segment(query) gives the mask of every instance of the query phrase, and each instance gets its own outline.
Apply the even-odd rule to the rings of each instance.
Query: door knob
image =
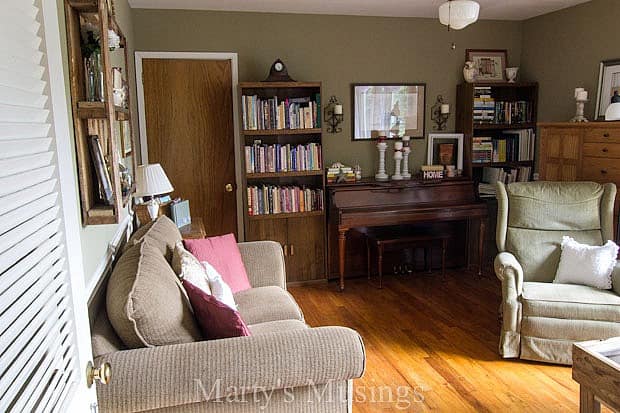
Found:
[[[225,186],[225,191],[228,192],[232,192],[233,190],[233,185],[229,183],[228,182]]]
[[[90,388],[96,380],[100,382],[100,383],[105,385],[109,383],[111,378],[111,366],[108,362],[101,364],[97,369],[93,366],[92,362],[89,361],[86,368],[86,372],[87,386]]]

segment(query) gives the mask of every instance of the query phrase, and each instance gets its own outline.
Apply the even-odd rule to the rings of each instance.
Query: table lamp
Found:
[[[155,198],[155,196],[169,193],[173,191],[174,189],[160,164],[139,165],[136,174],[136,191],[133,197],[150,197],[150,200],[147,206],[149,214],[153,221],[157,218],[159,210],[159,203]]]

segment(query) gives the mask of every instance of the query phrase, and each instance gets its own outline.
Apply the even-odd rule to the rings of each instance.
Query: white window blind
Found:
[[[56,149],[49,91],[45,41],[42,26],[41,0],[2,0],[0,15],[0,374],[0,411],[33,412],[61,411],[77,379],[77,357],[65,246],[59,189]]]

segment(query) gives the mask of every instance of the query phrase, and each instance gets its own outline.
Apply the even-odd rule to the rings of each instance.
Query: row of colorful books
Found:
[[[279,99],[276,95],[272,98],[262,98],[256,95],[242,95],[242,124],[244,130],[264,130],[287,129],[303,129],[320,128],[321,121],[320,104],[320,94],[317,93],[314,97],[314,101],[311,97],[303,97]]]
[[[472,163],[529,161],[534,159],[535,141],[535,134],[533,129],[523,129],[521,130],[509,130],[503,131],[501,135],[496,137],[491,136],[479,137],[472,138]]]
[[[532,121],[532,107],[530,102],[524,100],[512,101],[497,101],[492,95],[492,87],[474,87],[474,94],[473,117],[475,123],[480,124],[490,123],[509,124],[528,123]]]
[[[260,185],[260,186],[247,186],[248,212],[249,216],[285,213],[320,211],[324,210],[324,194],[322,189],[314,189],[305,187],[291,186]]]
[[[260,144],[255,144],[251,146],[245,146],[245,155],[246,173],[269,173],[278,172],[301,171],[322,170],[322,158],[321,145],[316,143],[310,143],[305,145],[277,144],[272,145]]]

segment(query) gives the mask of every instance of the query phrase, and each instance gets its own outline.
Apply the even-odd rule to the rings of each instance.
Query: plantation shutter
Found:
[[[0,332],[0,411],[33,412],[46,411],[62,411],[78,378],[77,352],[73,321],[72,301],[66,259],[65,241],[54,132],[49,91],[45,41],[42,26],[41,0],[3,0],[0,16]]]

